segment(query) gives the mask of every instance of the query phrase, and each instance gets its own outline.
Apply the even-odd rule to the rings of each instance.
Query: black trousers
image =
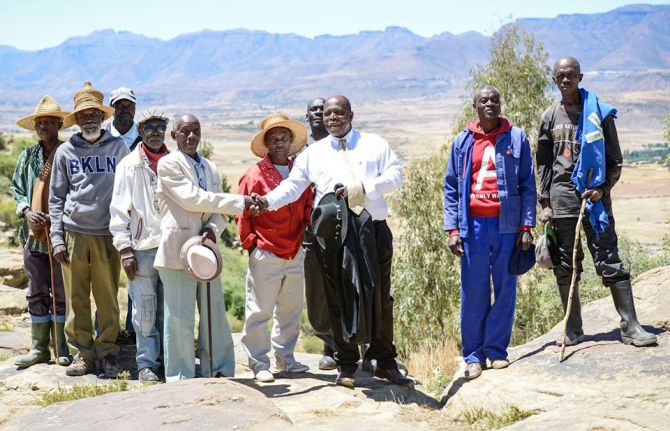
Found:
[[[593,259],[596,272],[605,286],[609,287],[619,281],[628,280],[630,277],[629,273],[624,267],[618,255],[618,248],[614,217],[611,210],[608,210],[609,225],[597,240],[595,231],[590,224],[587,215],[583,218],[582,223],[586,236],[587,244]],[[572,274],[572,252],[574,243],[577,218],[556,218],[554,222],[559,244],[560,264],[553,269],[559,285],[570,285]],[[577,255],[578,281],[583,270],[582,262],[584,258],[584,253],[580,243],[578,247]]]
[[[390,293],[391,287],[391,268],[393,253],[393,237],[386,221],[375,221],[373,224],[380,271],[381,286],[381,317],[380,336],[372,338],[366,354],[368,360],[376,359],[378,368],[385,369],[398,368],[395,359],[397,355],[393,340],[393,299]],[[324,267],[326,271],[325,284],[326,295],[331,321],[331,326],[335,348],[335,359],[340,370],[354,372],[357,368],[357,363],[360,358],[359,349],[357,343],[349,343],[343,340],[340,313],[333,273],[341,267],[341,253],[323,253]]]
[[[321,261],[320,248],[312,232],[306,229],[303,238],[303,242],[302,246],[305,253],[303,268],[304,272],[305,293],[307,309],[308,319],[311,325],[314,330],[314,334],[324,342],[324,349],[323,353],[329,356],[333,356],[335,350],[326,296],[323,265]]]

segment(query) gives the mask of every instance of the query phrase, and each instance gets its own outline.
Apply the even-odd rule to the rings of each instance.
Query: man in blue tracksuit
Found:
[[[452,253],[461,258],[461,326],[463,357],[466,363],[465,377],[471,379],[479,377],[489,358],[493,369],[508,367],[507,348],[511,337],[516,297],[516,276],[509,273],[509,262],[516,243],[527,251],[533,240],[529,230],[535,225],[536,207],[536,189],[530,145],[524,132],[500,116],[501,108],[500,92],[493,86],[485,86],[474,91],[473,106],[479,115],[454,140],[444,183],[444,228],[450,234],[449,246]],[[490,279],[493,279],[495,301],[491,304]]]

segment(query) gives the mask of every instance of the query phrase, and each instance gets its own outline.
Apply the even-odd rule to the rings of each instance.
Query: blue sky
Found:
[[[526,0],[479,0],[467,1],[445,0],[335,0],[331,1],[267,0],[190,0],[179,2],[152,0],[137,0],[95,1],[71,0],[58,2],[27,0],[0,0],[3,20],[0,29],[0,45],[10,45],[22,49],[34,50],[58,45],[69,37],[88,34],[96,30],[110,28],[130,31],[166,40],[181,34],[205,29],[223,30],[241,27],[278,33],[295,33],[310,37],[323,34],[341,35],[355,33],[362,30],[380,30],[392,25],[405,27],[422,36],[431,36],[447,31],[456,34],[472,30],[487,34],[494,32],[500,24],[513,18],[534,17],[553,17],[559,14],[603,12],[636,1],[604,0],[568,0],[556,1]],[[643,3],[666,4],[670,1],[647,0]]]

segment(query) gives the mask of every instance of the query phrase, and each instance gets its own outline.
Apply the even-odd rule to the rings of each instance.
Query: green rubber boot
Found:
[[[51,322],[37,323],[32,322],[31,326],[32,344],[30,351],[25,355],[17,357],[15,361],[15,365],[21,368],[29,367],[38,363],[44,363],[49,361],[51,356],[50,354],[49,347],[50,332]]]
[[[70,365],[72,361],[72,357],[70,354],[64,331],[65,322],[54,322],[53,329],[55,330],[51,334],[52,339],[52,343],[55,347],[56,343],[56,337],[54,332],[58,331],[58,356],[56,360],[57,365],[66,366]]]

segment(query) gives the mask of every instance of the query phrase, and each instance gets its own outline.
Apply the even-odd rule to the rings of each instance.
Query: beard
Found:
[[[91,129],[87,130],[83,128],[81,130],[82,136],[86,141],[90,142],[94,142],[98,140],[101,135],[101,127],[102,126],[98,125],[99,126],[92,130]]]

